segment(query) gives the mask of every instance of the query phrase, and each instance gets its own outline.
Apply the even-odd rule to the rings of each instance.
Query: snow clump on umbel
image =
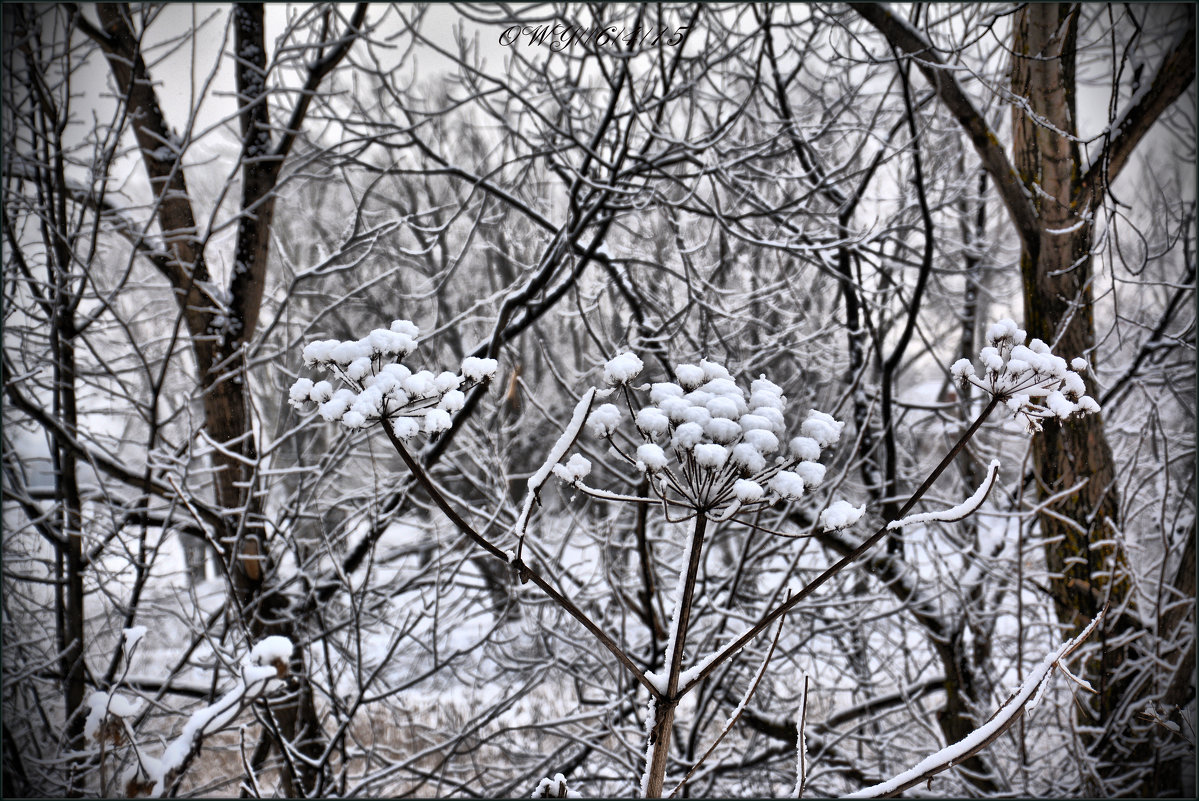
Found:
[[[1068,365],[1065,359],[1053,354],[1045,343],[1035,338],[1025,346],[1026,333],[1008,318],[991,325],[987,332],[988,345],[978,355],[985,372],[979,377],[969,359],[961,359],[951,366],[951,375],[964,386],[973,385],[997,398],[1016,416],[1024,419],[1030,432],[1041,431],[1043,419],[1056,418],[1063,420],[1099,412],[1100,408],[1094,399],[1085,394],[1085,382],[1079,374],[1087,369],[1086,360],[1076,357]]]
[[[383,420],[388,420],[396,437],[406,440],[422,433],[433,435],[452,426],[452,416],[465,405],[465,391],[492,378],[498,366],[494,359],[471,357],[464,359],[460,373],[415,370],[402,362],[416,349],[419,330],[411,321],[397,320],[387,329],[376,329],[362,339],[350,341],[320,340],[309,343],[303,350],[304,365],[331,372],[331,380],[298,379],[289,390],[289,403],[301,411],[315,405],[317,412],[327,421],[340,423],[351,430],[364,428]]]
[[[669,504],[719,515],[769,505],[780,500],[795,500],[822,483],[826,468],[818,462],[822,452],[838,443],[844,424],[823,412],[812,409],[800,427],[800,436],[786,440],[787,399],[781,388],[763,375],[751,382],[747,392],[722,365],[707,360],[675,367],[675,381],[634,386],[630,383],[643,371],[642,360],[632,353],[621,353],[604,365],[604,381],[615,388],[624,385],[636,442],[631,450],[622,448],[615,438],[625,415],[617,405],[608,402],[591,410],[587,423],[593,436],[611,441],[613,453],[650,477],[651,490]],[[562,479],[577,477],[578,471],[569,467],[556,471]],[[647,401],[636,409],[637,400]]]

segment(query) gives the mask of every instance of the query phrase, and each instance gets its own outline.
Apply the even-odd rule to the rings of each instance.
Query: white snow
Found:
[[[803,496],[805,488],[805,483],[802,477],[796,473],[783,470],[772,477],[768,483],[768,487],[777,494],[781,499],[796,500]]]
[[[605,403],[593,411],[587,419],[587,423],[592,433],[596,436],[602,438],[610,437],[619,425],[621,418],[621,413],[618,407],[610,403]],[[594,395],[594,390],[590,390],[584,397],[590,404],[590,400]],[[576,407],[576,414],[579,408]]]
[[[456,389],[451,389],[445,393],[438,405],[438,409],[442,409],[451,414],[458,412],[465,406],[465,394]]]
[[[765,469],[766,465],[765,457],[754,447],[746,443],[740,443],[733,446],[731,456],[733,463],[744,467],[751,475],[756,474]]]
[[[527,481],[527,492],[521,513],[516,523],[515,531],[523,533],[527,527],[533,506],[537,499],[539,491],[553,472],[553,468],[560,462],[577,439],[584,424],[588,420],[590,407],[599,392],[594,388],[590,388],[576,405],[571,418],[563,432],[550,450],[544,463]],[[576,462],[572,470],[582,466]],[[601,406],[596,413],[605,408]]]
[[[682,398],[685,393],[682,387],[677,384],[671,383],[654,383],[651,385],[650,402],[659,406],[668,398]]]
[[[764,431],[773,431],[772,421],[765,416],[755,413],[746,414],[739,419],[740,428],[745,431],[763,430]]]
[[[638,411],[635,420],[636,427],[646,434],[653,436],[660,436],[668,433],[670,422],[669,417],[660,409],[655,406],[647,406]]]
[[[797,739],[796,753],[797,763],[797,773],[795,791],[795,798],[801,798],[803,789],[806,781],[808,756],[806,742],[806,733],[807,681],[806,677],[804,687],[800,694],[799,709],[796,719]]]
[[[1098,404],[1085,395],[1086,384],[1076,370],[1086,370],[1086,361],[1076,356],[1068,365],[1065,359],[1053,354],[1045,342],[1034,338],[1025,346],[1026,333],[1009,320],[1001,320],[988,329],[988,337],[992,344],[980,350],[979,359],[987,373],[980,379],[967,359],[958,360],[951,369],[952,376],[964,385],[974,385],[1002,402],[1015,416],[1024,418],[1029,431],[1040,431],[1042,420],[1051,417],[1063,419],[1098,412]],[[1044,398],[1044,405],[1034,404],[1033,399]]]
[[[252,663],[260,665],[269,665],[278,660],[286,662],[292,656],[294,649],[292,642],[287,637],[275,635],[267,637],[260,641],[252,648],[249,656]]]
[[[414,340],[415,334],[411,335],[386,329],[374,329],[365,340],[374,354],[403,357],[415,350],[416,344]]]
[[[777,451],[779,447],[779,441],[777,436],[772,432],[768,430],[758,429],[749,429],[743,433],[743,442],[755,448],[760,453],[765,455]]]
[[[658,445],[651,443],[647,443],[639,446],[636,453],[638,462],[650,471],[655,471],[663,469],[668,463],[667,457],[663,449]]]
[[[793,458],[806,461],[815,461],[819,459],[821,452],[821,448],[819,444],[816,440],[809,437],[802,436],[793,438],[789,443],[790,453]]]
[[[988,466],[988,474],[978,489],[965,501],[947,510],[914,514],[898,520],[892,521],[887,524],[888,531],[912,525],[935,521],[948,522],[960,520],[977,511],[988,495],[996,480],[1000,466],[999,459],[993,459]]]
[[[701,359],[700,366],[704,374],[705,380],[710,381],[717,379],[731,379],[730,373],[724,366],[717,363]]]
[[[429,434],[435,434],[448,429],[452,426],[452,419],[449,413],[442,409],[429,409],[425,415],[425,431]]]
[[[137,625],[122,630],[123,642],[123,647],[127,656],[133,652],[141,640],[147,632],[147,627],[143,625]]]
[[[704,439],[704,428],[697,423],[689,422],[679,425],[675,430],[672,439],[672,443],[675,448],[681,450],[691,450]]]
[[[739,438],[742,432],[741,427],[735,420],[722,417],[713,417],[704,426],[705,434],[715,442],[722,444],[730,444]]]
[[[270,663],[280,659],[286,661],[292,653],[292,644],[286,637],[272,636],[260,641],[248,654],[242,668],[242,676],[231,690],[225,693],[211,705],[198,710],[191,715],[179,735],[167,747],[158,761],[146,760],[145,765],[154,784],[151,795],[157,797],[162,795],[173,775],[184,763],[201,738],[221,729],[230,724],[245,704],[266,690],[278,675],[275,667]]]
[[[785,434],[786,426],[783,414],[781,410],[776,408],[765,406],[758,406],[753,409],[752,414],[754,417],[764,419],[769,423],[769,430],[781,437]]]
[[[421,370],[402,380],[401,385],[405,392],[416,398],[425,398],[432,397],[438,394],[435,384],[435,378],[429,370]]]
[[[332,396],[334,391],[330,382],[326,380],[322,380],[311,385],[311,389],[309,395],[309,399],[319,404],[328,401]]]
[[[392,430],[396,437],[401,440],[408,440],[420,433],[420,424],[416,419],[409,417],[395,417],[392,422]]]
[[[659,407],[663,413],[667,414],[670,420],[676,423],[686,422],[685,416],[691,408],[689,402],[682,397],[668,397],[659,402]]]
[[[96,691],[88,699],[89,713],[85,723],[84,735],[87,740],[98,739],[102,736],[100,727],[106,717],[126,718],[136,716],[141,710],[141,705],[133,703],[127,698],[119,694]]]
[[[844,427],[844,423],[823,412],[814,409],[809,411],[808,417],[801,426],[801,433],[805,436],[814,439],[821,448],[827,448],[837,443]]]
[[[625,384],[633,380],[643,370],[643,363],[641,359],[631,352],[624,352],[616,356],[605,364],[603,375],[605,382],[611,386]]]
[[[592,462],[579,454],[574,454],[563,464],[556,464],[553,469],[553,474],[560,479],[567,483],[572,483],[585,477],[591,472]]]
[[[727,461],[729,454],[728,449],[718,444],[702,443],[695,445],[693,452],[693,458],[697,466],[704,468],[715,470],[721,469]]]
[[[314,384],[311,379],[305,378],[299,378],[291,387],[289,393],[289,401],[291,405],[297,408],[302,408],[305,403],[309,401]]]
[[[685,390],[694,390],[705,382],[705,376],[703,368],[695,365],[687,364],[676,365],[675,374],[679,384]]]
[[[583,796],[569,787],[565,778],[562,773],[558,773],[552,778],[542,778],[531,795],[531,798],[578,798]]]
[[[737,419],[739,415],[738,406],[736,402],[730,397],[724,396],[716,396],[708,400],[704,407],[713,418],[723,418],[731,420]]]
[[[705,426],[714,418],[705,406],[699,406],[689,405],[681,410],[679,416],[681,422],[686,422],[695,423],[701,426]]]
[[[760,393],[778,398],[783,398],[783,391],[781,387],[768,379],[761,373],[758,379],[754,379],[751,383],[751,393],[755,394]]]
[[[1000,341],[1006,340],[1018,345],[1024,342],[1026,334],[1017,325],[1013,320],[1004,318],[991,325],[987,331],[986,338],[993,344],[998,345]]]
[[[485,380],[490,379],[498,371],[498,362],[494,359],[469,356],[464,359],[461,368],[461,373],[464,378],[475,383],[481,383]]]
[[[826,473],[826,468],[817,462],[807,461],[802,461],[793,468],[794,472],[801,476],[807,488],[811,489],[817,487],[822,483]]]
[[[865,514],[865,505],[856,507],[844,500],[837,500],[821,513],[820,519],[825,531],[847,528],[855,524]]]
[[[742,504],[747,504],[759,501],[764,497],[765,492],[762,486],[757,482],[747,479],[739,479],[734,482],[733,489],[734,495]]]
[[[443,371],[436,376],[434,380],[434,386],[437,391],[444,394],[458,390],[462,382],[462,378],[457,374],[447,371]]]
[[[754,390],[751,394],[749,400],[749,406],[756,408],[773,408],[781,411],[785,409],[785,399],[783,396],[762,390]]]
[[[401,334],[413,339],[419,338],[419,328],[409,320],[395,320],[390,325],[390,331]]]
[[[311,342],[305,346],[302,352],[302,357],[304,362],[307,366],[311,366],[315,364],[324,364],[330,361],[332,349],[341,344],[339,340],[331,339]]]
[[[346,375],[352,380],[358,381],[364,378],[371,370],[372,361],[370,357],[366,356],[361,356],[352,360],[346,368]]]

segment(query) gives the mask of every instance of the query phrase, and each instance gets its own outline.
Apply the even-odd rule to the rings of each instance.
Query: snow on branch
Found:
[[[246,705],[260,696],[277,680],[285,678],[288,672],[287,662],[293,651],[292,643],[286,637],[270,636],[259,642],[243,660],[242,676],[233,687],[210,705],[199,709],[190,716],[178,737],[169,743],[159,759],[138,752],[135,768],[125,777],[124,785],[148,791],[152,797],[159,797],[168,791],[199,751],[205,737],[229,725]],[[90,701],[91,711],[87,724],[87,735],[98,740],[111,735],[115,740],[119,724],[112,718],[129,718],[139,710],[120,695],[97,692]]]
[[[1064,643],[1055,651],[1047,655],[1029,674],[1022,684],[987,722],[961,740],[929,756],[912,768],[885,781],[845,796],[849,798],[873,798],[893,796],[925,781],[981,751],[1014,724],[1027,707],[1031,708],[1043,691],[1043,686],[1055,667],[1066,669],[1060,662],[1067,657],[1096,629],[1106,613],[1106,606],[1080,634]]]
[[[585,477],[590,471],[590,462],[577,454],[563,467],[559,463],[578,438],[590,414],[592,405],[599,392],[596,388],[590,388],[576,405],[571,418],[564,431],[550,450],[544,463],[527,481],[528,490],[521,513],[516,523],[515,528],[519,535],[525,532],[533,507],[537,500],[541,489],[552,473],[569,482]]]
[[[988,474],[978,489],[965,501],[949,509],[935,512],[919,513],[889,522],[886,527],[889,531],[912,525],[930,522],[953,522],[961,520],[974,513],[986,499],[994,485],[998,475],[1000,463],[997,459],[993,459],[988,467]]]

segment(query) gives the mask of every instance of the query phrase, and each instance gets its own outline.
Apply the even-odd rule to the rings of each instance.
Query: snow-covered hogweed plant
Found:
[[[619,392],[636,433],[633,446],[623,444],[616,434],[626,414],[615,403],[605,403],[592,410],[586,422],[592,434],[608,441],[615,456],[648,476],[650,490],[669,510],[681,510],[684,518],[701,513],[716,521],[786,500],[796,500],[823,482],[826,469],[819,461],[823,451],[838,443],[844,424],[822,411],[810,410],[797,435],[787,441],[787,399],[780,387],[763,376],[752,381],[747,392],[722,365],[705,360],[675,367],[675,382],[633,385],[644,365],[634,353],[622,353],[605,364],[604,379],[611,389],[602,394]],[[588,460],[577,454],[553,469],[559,478],[598,498],[613,497],[582,482],[592,468]],[[854,524],[865,510],[840,501],[827,511],[823,522],[831,529]]]
[[[498,368],[495,359],[468,357],[463,361],[460,373],[442,372],[436,375],[427,370],[414,370],[402,363],[417,347],[419,328],[408,320],[395,320],[388,329],[375,329],[359,340],[320,340],[309,343],[302,352],[305,365],[329,371],[333,380],[298,379],[290,388],[289,401],[295,408],[303,410],[315,405],[320,415],[329,422],[337,422],[352,430],[364,428],[382,420],[389,420],[392,432],[399,440],[407,440],[422,433],[432,435],[448,429],[452,423],[452,415],[463,408],[465,401],[464,391],[491,378]]]
[[[967,359],[951,368],[956,379],[990,394],[988,404],[896,513],[839,559],[758,617],[744,632],[683,670],[688,627],[708,524],[740,522],[760,528],[739,517],[773,504],[799,500],[823,483],[827,469],[819,460],[839,441],[844,425],[825,412],[810,409],[803,421],[789,431],[786,398],[781,388],[763,375],[742,386],[724,366],[707,360],[676,366],[672,382],[636,383],[645,366],[634,353],[621,353],[603,366],[605,388],[592,387],[584,394],[541,467],[529,477],[526,500],[513,528],[519,543],[515,553],[490,541],[459,513],[403,445],[402,440],[447,429],[465,401],[464,390],[489,379],[496,370],[495,360],[468,358],[459,373],[414,371],[401,362],[416,348],[417,326],[401,320],[358,341],[316,341],[304,348],[304,363],[330,370],[332,380],[299,379],[290,389],[291,403],[301,409],[315,403],[322,418],[356,431],[380,421],[417,479],[453,524],[492,556],[509,562],[523,583],[531,582],[590,632],[650,694],[646,764],[641,783],[642,796],[663,795],[675,711],[683,697],[775,623],[780,633],[784,616],[901,525],[958,520],[978,510],[996,480],[999,464],[992,461],[985,483],[966,501],[951,509],[907,516],[1001,402],[1037,432],[1046,418],[1066,419],[1099,411],[1079,374],[1087,365],[1079,358],[1068,364],[1037,339],[1024,346],[1025,332],[1005,319],[988,330],[989,344],[979,355],[985,370],[981,378]],[[661,505],[669,522],[692,521],[690,534],[685,535],[667,640],[660,665],[645,665],[522,556],[531,515],[541,489],[552,475],[598,500]],[[593,464],[580,453],[569,454],[585,430],[607,443],[610,455],[646,477],[647,497],[618,494],[585,483]],[[920,763],[920,776],[930,776],[984,747],[967,738]],[[819,517],[826,532],[855,525],[866,509],[837,499]],[[1012,696],[1007,715],[1016,714],[1066,651],[1059,652],[1022,696]],[[565,783],[546,780],[537,791],[565,794]]]
[[[1030,432],[1042,431],[1042,420],[1049,418],[1067,419],[1101,411],[1096,401],[1085,393],[1086,387],[1080,373],[1085,372],[1087,364],[1083,358],[1075,357],[1068,365],[1064,358],[1054,355],[1043,341],[1035,338],[1025,346],[1026,333],[1008,318],[991,325],[987,333],[988,344],[978,355],[985,371],[981,377],[977,375],[973,364],[967,359],[960,359],[951,368],[952,376],[963,384],[977,387],[1006,405],[1013,414],[1024,419]],[[1034,402],[1043,398],[1043,405]]]
[[[661,504],[669,522],[694,521],[685,539],[661,670],[642,672],[652,690],[646,722],[649,737],[640,794],[650,798],[662,795],[675,711],[681,699],[697,685],[701,669],[736,652],[740,645],[712,655],[685,672],[683,666],[692,604],[708,522],[736,521],[738,513],[752,512],[776,503],[797,500],[822,483],[827,469],[819,461],[823,453],[839,441],[844,425],[825,412],[809,410],[796,435],[788,440],[787,399],[781,388],[763,375],[743,387],[724,366],[708,360],[675,366],[673,382],[635,384],[645,365],[637,355],[623,352],[607,362],[602,373],[608,389],[589,389],[577,406],[569,426],[550,452],[547,464],[529,480],[530,494],[516,529],[523,536],[534,494],[551,472],[586,494],[603,500]],[[597,437],[607,442],[614,457],[644,474],[651,498],[624,496],[590,486],[584,482],[592,464],[580,454],[565,456],[585,425]],[[821,521],[827,530],[853,526],[866,510],[839,500],[823,511]],[[594,403],[616,395],[616,402]]]

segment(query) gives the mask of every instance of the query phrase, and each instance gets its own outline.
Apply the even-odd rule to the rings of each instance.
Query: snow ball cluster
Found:
[[[552,779],[547,777],[540,780],[530,797],[535,799],[540,798],[581,798],[581,794],[569,787],[567,781],[562,773],[557,773]]]
[[[465,401],[464,391],[493,377],[498,367],[496,360],[472,357],[464,359],[460,373],[442,372],[436,375],[428,370],[414,370],[402,363],[416,348],[419,329],[411,321],[397,320],[387,329],[376,329],[361,339],[352,341],[322,340],[309,343],[303,350],[304,365],[330,371],[332,380],[299,379],[289,389],[289,403],[302,411],[314,404],[318,413],[328,422],[338,422],[352,430],[364,428],[386,419],[399,439],[406,440],[422,433],[432,435],[448,429],[452,423],[452,415],[463,408]]]
[[[558,464],[553,466],[553,473],[567,484],[580,480],[590,474],[592,466],[591,461],[578,454],[573,454],[565,464]]]
[[[1035,337],[1025,346],[1026,334],[1012,320],[1004,319],[991,326],[987,332],[988,345],[978,355],[984,371],[980,378],[970,360],[962,358],[951,367],[951,375],[964,386],[973,385],[999,399],[1015,416],[1025,419],[1030,432],[1041,431],[1041,420],[1053,417],[1062,420],[1099,412],[1100,408],[1094,399],[1085,394],[1086,387],[1080,373],[1085,372],[1087,365],[1084,359],[1074,358],[1068,365],[1065,359],[1053,354],[1045,343]]]
[[[838,443],[844,424],[825,413],[812,409],[800,427],[800,435],[786,441],[787,399],[780,387],[763,376],[752,381],[747,393],[724,366],[702,359],[699,364],[680,364],[674,370],[675,381],[628,388],[629,404],[648,388],[648,403],[629,411],[640,442],[630,454],[618,447],[613,439],[625,415],[615,404],[605,403],[592,410],[587,423],[592,435],[613,441],[614,452],[650,477],[654,493],[705,512],[797,499],[823,481],[826,468],[817,461],[824,450]],[[632,353],[622,353],[606,364],[603,378],[611,385],[626,384],[642,372],[643,362]],[[576,475],[569,463],[554,470],[563,479]]]
[[[845,500],[838,500],[829,505],[820,515],[820,521],[826,531],[846,528],[855,524],[865,514],[865,505],[855,507]]]

